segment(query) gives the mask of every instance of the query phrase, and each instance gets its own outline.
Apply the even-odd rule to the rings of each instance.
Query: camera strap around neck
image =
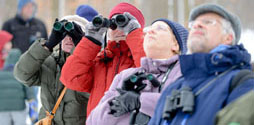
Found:
[[[159,87],[159,92],[161,92],[162,88],[163,88],[165,83],[168,78],[169,73],[170,73],[175,65],[178,61],[175,61],[175,62],[171,64],[167,70],[167,71],[163,77],[161,83]]]

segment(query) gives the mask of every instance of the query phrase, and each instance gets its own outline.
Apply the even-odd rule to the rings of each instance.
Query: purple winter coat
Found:
[[[131,75],[139,71],[145,71],[145,73],[150,73],[152,74],[161,82],[168,69],[169,66],[177,61],[178,61],[178,55],[174,56],[169,59],[165,60],[154,60],[150,58],[145,57],[141,59],[141,67],[137,68],[130,68],[123,71],[120,74],[116,75],[114,79],[112,84],[109,89],[104,95],[97,106],[91,113],[88,118],[86,122],[87,125],[103,125],[101,124],[110,125],[128,125],[129,123],[130,117],[130,113],[125,114],[119,117],[115,117],[107,113],[110,111],[108,101],[119,95],[119,94],[116,90],[116,88],[121,88],[124,80],[130,76]],[[147,84],[146,88],[141,91],[140,100],[141,106],[139,111],[151,117],[154,113],[154,111],[157,101],[160,97],[161,93],[158,92],[158,87],[156,88],[151,85],[148,81]],[[171,83],[181,76],[181,72],[179,62],[177,62],[174,66],[172,70],[170,72],[163,88],[162,91]]]

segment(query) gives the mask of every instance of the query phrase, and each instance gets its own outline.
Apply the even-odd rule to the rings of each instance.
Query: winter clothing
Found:
[[[25,125],[26,117],[23,117],[27,115],[27,114],[25,101],[35,99],[33,92],[34,94],[33,88],[29,88],[25,86],[14,78],[13,71],[14,66],[21,54],[21,51],[17,49],[12,49],[8,54],[8,55],[5,62],[3,70],[0,70],[0,118],[1,124],[8,125],[10,124],[7,124],[13,122],[16,124]]]
[[[1,98],[0,105],[0,112],[7,111],[20,111],[25,109],[25,100],[29,100],[34,98],[33,90],[30,88],[26,87],[15,79],[13,75],[13,69],[15,64],[19,58],[21,54],[20,50],[16,49],[12,49],[8,54],[7,58],[5,62],[3,70],[0,71],[0,100]]]
[[[139,97],[140,97],[139,93],[132,91],[125,91],[127,90],[117,88],[116,90],[117,90],[120,95],[121,96],[116,97],[112,100],[111,100],[108,102],[110,106],[110,113],[108,114],[111,114],[116,117],[118,117],[135,110],[135,109],[139,109],[140,108],[140,104]]]
[[[169,26],[172,30],[174,34],[180,48],[181,54],[185,54],[187,51],[187,45],[188,31],[181,25],[175,22],[165,19],[161,18],[163,19],[159,19],[153,22],[154,23],[158,21],[162,21],[168,24]]]
[[[87,36],[82,39],[76,48],[73,53],[67,60],[62,70],[61,78],[60,79],[65,86],[70,89],[85,92],[92,93],[89,99],[89,103],[87,109],[88,116],[93,108],[97,105],[99,101],[110,86],[115,75],[125,69],[133,67],[140,67],[140,58],[144,56],[145,54],[143,50],[143,33],[141,28],[135,30],[128,34],[125,41],[120,41],[117,43],[114,41],[108,41],[108,44],[104,51],[100,51],[101,47],[93,42],[87,38]]]
[[[69,35],[72,39],[75,45],[76,46],[84,35],[85,27],[86,23],[88,23],[88,21],[87,20],[80,17],[76,15],[69,15],[64,17],[58,22],[65,24],[63,23],[70,22],[73,24],[73,29],[69,31],[64,30],[66,29],[61,29],[60,31],[56,31],[53,27],[51,33],[49,37],[48,42],[45,43],[45,46],[51,51],[53,51],[53,48],[64,39],[66,35]],[[57,18],[55,22],[59,21],[57,20]]]
[[[0,120],[2,125],[12,125],[14,123],[16,125],[27,125],[26,120],[27,112],[26,110],[22,110],[20,111],[16,111],[4,112],[0,112]]]
[[[18,0],[18,8],[17,6],[18,13],[21,13],[22,10],[25,5],[29,3],[33,3],[35,6],[35,1],[33,0]]]
[[[13,37],[11,34],[5,31],[1,30],[0,33],[0,69],[2,69],[4,64],[3,55],[3,49],[5,44],[9,42],[10,42]]]
[[[128,3],[127,3],[124,2],[120,3],[114,7],[111,11],[109,15],[109,18],[113,18],[111,17],[117,14],[123,14],[124,12],[128,12],[132,15],[137,19],[141,26],[141,28],[144,28],[145,24],[145,20],[142,13],[141,12],[141,11],[134,6]]]
[[[86,26],[86,30],[85,33],[87,34],[85,34],[88,39],[91,39],[91,41],[100,46],[103,45],[104,47],[104,38],[105,38],[104,34],[106,33],[107,29],[106,27],[102,27],[98,29],[99,28],[95,26],[91,23],[93,22],[89,22]]]
[[[167,86],[177,79],[177,78],[181,76],[180,67],[180,66],[179,62],[175,63],[178,59],[178,56],[174,56],[169,59],[165,60],[156,60],[149,58],[145,57],[141,59],[141,67],[137,68],[130,68],[125,70],[119,74],[115,77],[113,82],[109,89],[105,94],[96,108],[92,111],[87,120],[87,125],[95,125],[106,124],[115,125],[113,124],[121,125],[125,125],[129,123],[130,119],[130,113],[125,114],[119,117],[114,117],[113,115],[107,114],[110,112],[110,108],[109,101],[113,99],[118,96],[119,96],[119,94],[116,89],[118,88],[122,88],[123,84],[123,81],[130,77],[132,75],[138,72],[143,72],[147,74],[151,73],[154,77],[156,77],[160,83],[165,76],[165,75],[171,65],[175,64],[171,70],[165,83],[164,86]],[[148,85],[144,88],[146,89],[141,90],[139,99],[140,101],[140,107],[139,111],[151,117],[153,114],[156,103],[160,96],[159,89],[159,87],[154,87],[150,82],[146,81],[143,82]],[[163,91],[165,87],[163,87],[162,90]]]
[[[129,21],[126,25],[122,26],[118,26],[118,29],[122,30],[125,34],[128,34],[132,31],[138,28],[142,28],[141,27],[139,23],[135,17],[133,16],[128,12],[124,12],[123,15],[127,17],[129,20]]]
[[[80,26],[83,32],[85,32],[85,27],[88,22],[88,20],[80,17],[76,15],[67,15],[69,16],[65,16],[60,19],[63,20],[67,20],[71,22],[74,22]]]
[[[65,59],[68,55],[67,53],[61,52],[61,56],[59,58],[59,52],[55,52],[51,54],[51,52],[44,48],[42,45],[45,40],[37,40],[29,49],[29,50],[24,53],[16,65],[14,70],[14,74],[17,79],[26,85],[31,86],[41,86],[41,98],[42,108],[40,109],[39,118],[40,120],[46,116],[45,110],[50,112],[53,108],[64,86],[59,80],[60,75],[61,71],[61,66],[65,63]],[[89,95],[85,93],[73,91],[68,89],[65,94],[61,102],[53,120],[52,125],[71,125],[75,122],[75,125],[84,125],[86,118],[86,107]]]
[[[254,114],[254,106],[253,108],[254,102],[254,91],[251,91],[246,94],[242,96],[238,99],[233,102],[229,105],[224,108],[217,114],[216,119],[216,125],[230,125],[234,123],[236,125],[253,125],[254,123],[254,118],[253,120]]]
[[[239,42],[241,34],[241,23],[239,17],[238,17],[235,15],[229,12],[221,6],[216,4],[204,4],[202,5],[201,5],[192,10],[190,13],[189,21],[193,21],[199,16],[206,13],[215,13],[221,16],[225,19],[230,22],[235,34],[235,42],[232,44],[235,45]]]
[[[90,22],[91,22],[94,17],[94,16],[98,15],[98,13],[94,8],[89,5],[84,5],[86,4],[78,6],[77,10],[76,8],[76,13],[77,15],[86,19]]]
[[[232,78],[238,73],[240,69],[250,69],[250,54],[246,51],[242,45],[235,45],[227,49],[213,53],[196,53],[189,55],[180,55],[180,62],[181,70],[183,77],[175,81],[172,85],[167,87],[162,94],[158,102],[153,116],[148,125],[163,125],[167,124],[176,125],[180,124],[185,125],[185,124],[192,125],[213,125],[214,123],[216,113],[225,106],[227,105],[240,96],[252,89],[254,89],[254,84],[253,80],[248,80],[236,88],[230,93],[229,90]],[[194,110],[192,114],[184,113],[178,109],[175,111],[176,115],[171,117],[172,119],[167,121],[162,118],[163,111],[165,106],[165,102],[167,97],[174,97],[170,96],[173,91],[178,90],[182,87],[186,86],[190,87],[195,94],[203,87],[207,85],[212,79],[216,80],[213,82],[199,94],[194,97]],[[223,73],[222,77],[217,77]]]
[[[35,40],[38,38],[43,38],[47,39],[47,31],[45,26],[43,22],[36,18],[32,18],[32,19],[28,21],[24,21],[19,15],[16,15],[15,17],[11,19],[4,23],[3,28],[3,30],[5,30],[11,34],[13,35],[12,43],[13,47],[14,48],[18,48],[24,53],[34,41]]]

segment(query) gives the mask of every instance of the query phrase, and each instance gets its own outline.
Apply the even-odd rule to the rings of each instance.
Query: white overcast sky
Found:
[[[253,63],[254,61],[254,30],[244,30],[246,31],[242,31],[241,40],[240,38],[240,43],[243,43],[245,48],[246,48],[251,55],[252,61]]]

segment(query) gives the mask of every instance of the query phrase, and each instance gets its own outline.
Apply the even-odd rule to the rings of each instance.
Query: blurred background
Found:
[[[254,40],[254,14],[251,12],[254,12],[254,0],[35,0],[38,6],[38,10],[36,16],[43,21],[46,25],[48,33],[50,32],[50,29],[56,17],[61,17],[65,15],[75,14],[75,11],[78,6],[82,4],[88,4],[92,6],[102,15],[106,17],[108,16],[111,9],[117,4],[121,2],[127,2],[132,4],[139,8],[143,13],[146,21],[146,25],[149,25],[154,20],[161,17],[170,19],[171,20],[176,21],[182,24],[187,27],[188,23],[188,18],[190,10],[194,7],[201,4],[206,3],[216,3],[224,6],[227,10],[231,11],[240,17],[241,21],[242,21],[243,31],[241,42],[243,42],[245,46],[252,54],[252,61],[254,61],[253,57],[254,55],[254,49],[250,48],[254,46],[254,42],[251,40]],[[0,0],[0,28],[2,28],[3,22],[16,15],[17,8],[17,0]]]

